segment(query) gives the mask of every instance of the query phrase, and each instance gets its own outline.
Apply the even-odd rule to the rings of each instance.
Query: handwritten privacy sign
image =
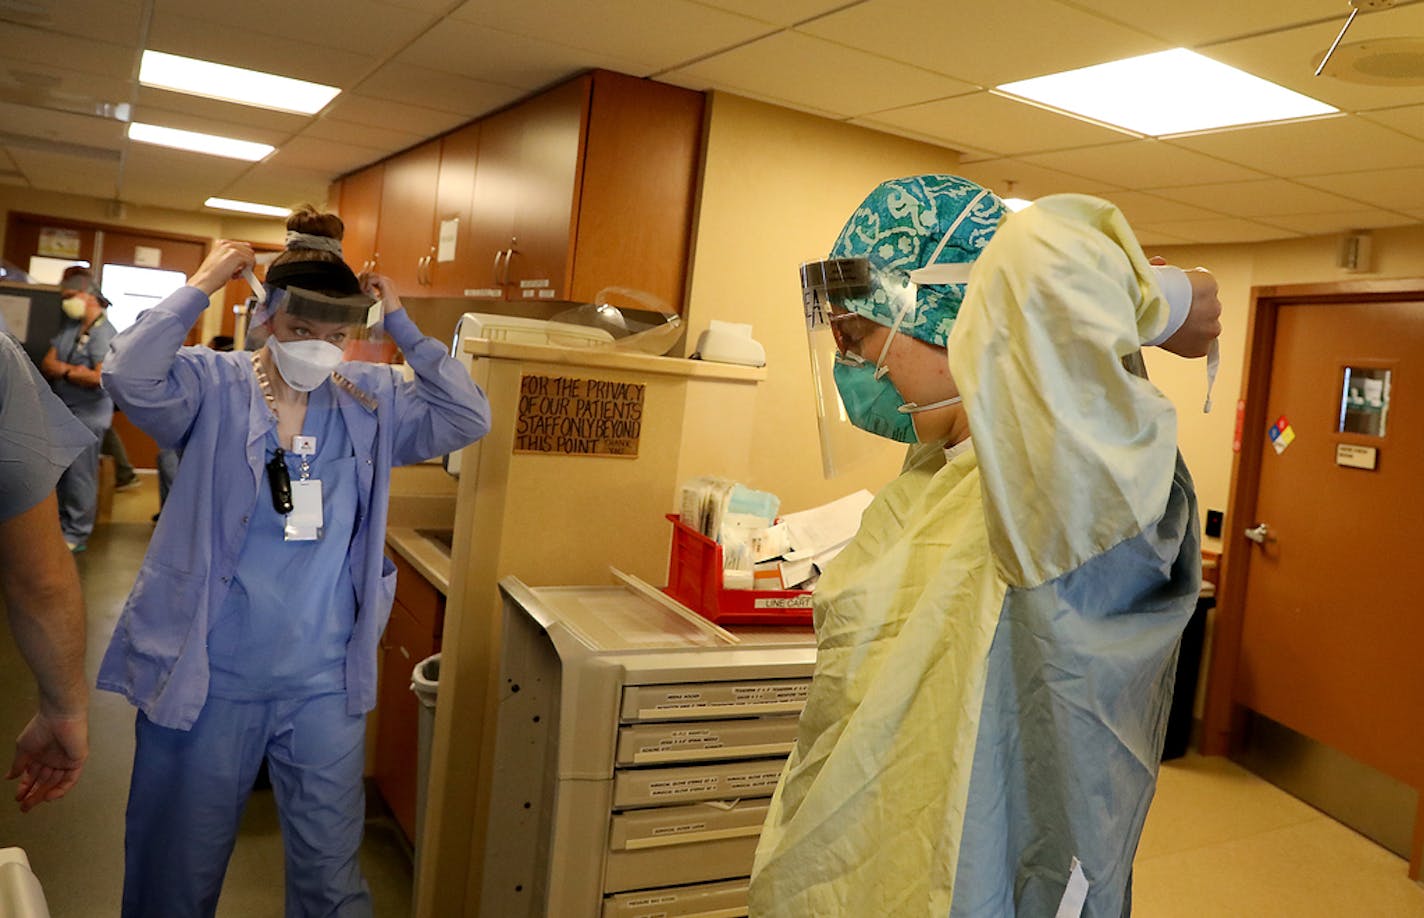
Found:
[[[636,458],[638,454],[646,385],[615,381],[535,375],[522,375],[515,432],[514,452]]]

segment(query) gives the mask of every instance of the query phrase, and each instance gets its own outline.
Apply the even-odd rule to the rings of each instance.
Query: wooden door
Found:
[[[1209,748],[1234,702],[1414,787],[1424,791],[1424,735],[1416,723],[1424,701],[1424,615],[1409,575],[1424,534],[1424,479],[1419,475],[1424,454],[1424,289],[1411,290],[1373,295],[1281,293],[1258,299],[1241,455],[1238,459],[1223,579],[1225,583],[1206,727]],[[1412,871],[1417,878],[1424,842],[1424,819],[1417,827]]]
[[[506,296],[513,299],[562,299],[568,296],[572,273],[573,239],[577,209],[581,156],[588,111],[591,79],[585,76],[548,91],[515,109],[522,120],[521,154],[512,251],[506,273]]]
[[[395,602],[380,646],[381,660],[381,682],[378,688],[378,708],[375,780],[379,790],[408,839],[415,840],[419,701],[410,689],[412,670],[417,663],[434,652],[433,638],[401,603]]]
[[[463,296],[466,290],[488,282],[489,266],[472,256],[471,210],[476,172],[479,158],[480,124],[474,123],[445,136],[441,143],[436,203],[435,241],[438,250],[427,268],[428,279],[427,294],[435,296]],[[454,224],[454,252],[442,253],[439,249],[442,232],[449,232],[451,220]],[[449,258],[441,261],[441,254],[449,254]]]
[[[340,198],[332,204],[344,223],[343,258],[357,274],[378,268],[377,234],[380,218],[384,164],[376,164],[344,178],[340,183]]]
[[[393,281],[397,291],[409,295],[425,295],[429,286],[427,268],[434,259],[434,226],[438,177],[440,165],[440,141],[435,139],[387,161],[384,168],[376,249],[380,254],[379,270]]]
[[[473,297],[500,298],[504,296],[507,255],[514,233],[516,200],[520,190],[522,119],[519,107],[498,113],[480,122],[479,161],[473,180],[468,254],[469,288],[461,292]]]

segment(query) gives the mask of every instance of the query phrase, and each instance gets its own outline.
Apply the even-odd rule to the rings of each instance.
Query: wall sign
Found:
[[[1378,453],[1377,448],[1364,446],[1345,444],[1337,444],[1336,453],[1337,466],[1373,470],[1377,469]]]
[[[1269,440],[1278,455],[1284,452],[1294,440],[1296,435],[1286,416],[1282,414],[1268,431]]]
[[[43,227],[40,233],[37,249],[37,255],[69,259],[79,259],[81,241],[79,232],[71,229],[48,227]]]
[[[523,375],[521,381],[515,432],[514,453],[533,453],[634,458],[638,456],[646,385],[623,382],[559,376]]]

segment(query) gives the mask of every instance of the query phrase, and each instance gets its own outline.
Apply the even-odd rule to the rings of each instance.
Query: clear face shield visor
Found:
[[[847,301],[877,304],[877,311],[904,319],[915,309],[915,285],[872,269],[866,258],[840,258],[804,263],[799,267],[824,474],[831,479],[874,457],[884,455],[885,440],[852,425],[835,382],[834,371],[837,363],[880,363],[883,359],[882,349],[866,350],[865,341],[872,334],[888,327],[847,308]]]
[[[362,293],[345,295],[330,295],[296,286],[278,287],[262,285],[249,268],[245,277],[259,300],[250,319],[252,326],[264,324],[279,312],[316,322],[346,324],[368,329],[381,321],[382,311],[380,302],[373,297]]]

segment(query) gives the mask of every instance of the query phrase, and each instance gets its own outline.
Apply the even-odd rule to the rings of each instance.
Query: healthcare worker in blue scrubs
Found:
[[[113,417],[113,402],[102,386],[101,373],[106,355],[116,332],[104,315],[108,302],[101,297],[89,274],[71,270],[61,283],[64,322],[41,363],[41,371],[72,414],[102,441]],[[100,443],[96,444],[76,457],[59,481],[56,490],[60,511],[61,527],[67,547],[73,552],[84,552],[94,527],[97,514]]]
[[[391,609],[395,572],[383,550],[391,469],[460,449],[488,431],[488,401],[442,344],[419,333],[386,278],[358,278],[340,258],[340,218],[305,207],[288,219],[287,248],[268,269],[262,316],[271,334],[261,351],[224,353],[181,345],[214,293],[255,261],[245,244],[221,241],[186,286],[146,312],[114,342],[104,382],[128,416],[163,447],[182,450],[176,481],[100,669],[99,687],[124,694],[138,707],[135,758],[128,810],[123,915],[129,918],[213,916],[245,802],[265,755],[276,796],[286,852],[286,916],[371,916],[371,899],[357,860],[365,811],[363,781],[365,715],[375,703],[376,648]],[[374,296],[382,302],[384,332],[398,344],[415,376],[411,382],[392,366],[343,361],[343,348],[362,326]]]
[[[913,445],[902,475],[879,491],[854,538],[823,574],[815,593],[817,664],[793,751],[770,807],[750,884],[754,917],[921,916],[928,918],[1117,918],[1130,912],[1132,861],[1155,785],[1180,634],[1196,604],[1200,580],[1199,525],[1191,480],[1178,453],[1174,405],[1138,371],[1141,347],[1159,345],[1182,356],[1209,357],[1220,329],[1216,284],[1209,274],[1152,266],[1113,204],[1081,195],[1053,195],[1016,214],[977,184],[951,175],[922,175],[886,182],[874,189],[847,222],[827,260],[803,265],[803,292],[810,339],[834,341],[834,380],[850,421],[863,430]]]

